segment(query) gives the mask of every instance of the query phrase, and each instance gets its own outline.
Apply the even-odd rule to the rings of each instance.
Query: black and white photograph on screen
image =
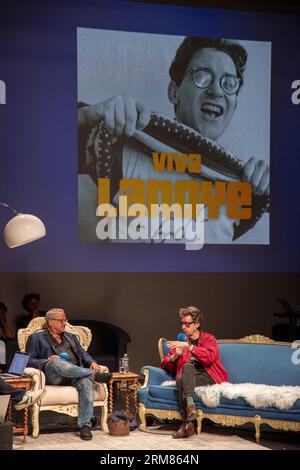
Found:
[[[77,28],[78,87],[78,149],[79,169],[78,182],[79,238],[85,242],[100,242],[96,229],[99,221],[97,213],[99,178],[110,178],[109,202],[118,209],[120,193],[128,195],[130,191],[120,189],[120,180],[140,181],[143,186],[147,204],[147,182],[154,181],[176,185],[177,181],[187,182],[196,181],[201,195],[201,185],[205,182],[224,182],[224,199],[218,207],[218,217],[210,217],[206,206],[204,206],[204,244],[269,244],[270,192],[269,178],[270,166],[270,103],[271,81],[271,43],[238,39],[175,36],[82,28]],[[228,215],[226,191],[233,181],[251,184],[251,218],[241,221]],[[154,153],[158,155],[188,155],[183,171],[171,171],[167,164],[159,168],[154,162]],[[188,158],[195,154],[201,154],[201,172],[191,171]],[[158,242],[185,243],[185,238],[171,237]],[[150,235],[138,242],[153,242]]]

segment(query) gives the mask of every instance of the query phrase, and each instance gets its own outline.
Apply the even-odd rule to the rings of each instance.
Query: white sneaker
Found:
[[[17,410],[21,410],[27,407],[29,407],[33,405],[36,401],[40,399],[46,394],[46,390],[41,390],[41,389],[36,391],[30,390],[31,391],[26,391],[22,399],[19,403],[15,404],[14,407]]]

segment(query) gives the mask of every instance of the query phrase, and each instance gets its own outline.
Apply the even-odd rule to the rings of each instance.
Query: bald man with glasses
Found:
[[[80,429],[80,437],[84,440],[88,440],[92,439],[92,434],[90,429],[92,425],[94,398],[94,382],[105,383],[109,381],[111,376],[107,367],[97,364],[93,359],[81,346],[76,335],[65,331],[67,320],[68,322],[64,309],[53,308],[46,313],[46,319],[47,329],[36,332],[29,336],[26,346],[26,351],[30,353],[29,366],[43,370],[46,378],[46,383],[50,385],[72,385],[78,390],[79,404],[78,425]]]
[[[197,419],[197,410],[194,401],[194,395],[195,387],[212,385],[216,383],[228,382],[228,376],[226,371],[221,362],[219,350],[214,335],[202,331],[203,314],[198,308],[192,306],[179,309],[180,326],[186,337],[186,341],[170,341],[167,343],[170,350],[168,354],[162,361],[160,366],[176,378],[176,384],[178,391],[181,407],[182,423],[178,430],[173,434],[173,438],[188,438],[194,434],[194,426],[193,421]]]

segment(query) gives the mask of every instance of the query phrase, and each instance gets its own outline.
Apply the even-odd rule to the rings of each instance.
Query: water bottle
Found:
[[[123,374],[125,373],[124,368],[124,366],[123,357],[119,359],[119,373]]]
[[[129,358],[127,354],[124,354],[123,359],[123,361],[124,373],[128,373],[129,371]]]

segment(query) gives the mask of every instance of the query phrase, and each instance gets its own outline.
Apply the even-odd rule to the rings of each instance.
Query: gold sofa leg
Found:
[[[139,405],[139,416],[141,424],[140,423],[140,428],[142,431],[146,431],[147,426],[146,422],[145,411],[145,407],[141,402]]]
[[[255,415],[254,419],[255,429],[256,433],[255,431],[256,442],[259,443],[259,441],[261,434],[260,430],[261,422],[261,417],[259,415]]]
[[[203,411],[202,410],[198,410],[197,417],[197,435],[199,435],[201,433],[202,429]]]

